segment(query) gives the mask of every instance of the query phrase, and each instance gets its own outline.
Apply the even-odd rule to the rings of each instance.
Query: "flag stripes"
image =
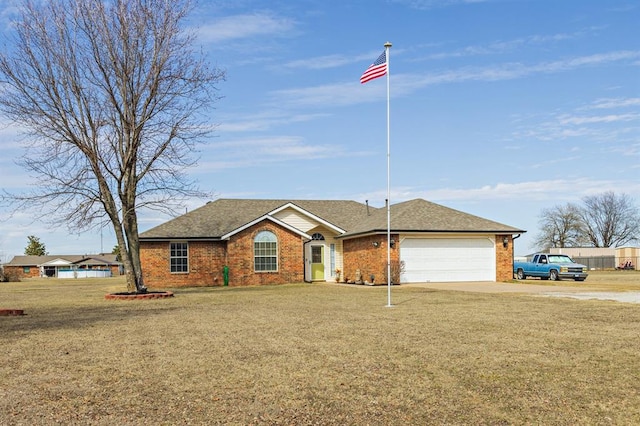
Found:
[[[360,82],[363,84],[369,81],[382,76],[386,75],[387,71],[386,49],[376,60],[373,64],[370,65],[360,78]]]

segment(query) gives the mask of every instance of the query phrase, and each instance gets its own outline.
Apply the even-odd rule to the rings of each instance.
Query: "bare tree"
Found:
[[[604,193],[583,198],[584,205],[580,211],[585,236],[593,247],[617,247],[638,240],[640,236],[640,213],[630,197],[626,194],[616,195],[612,190]]]
[[[10,49],[0,53],[0,109],[12,120],[26,130],[29,143],[22,165],[38,177],[38,185],[28,194],[8,194],[19,209],[29,207],[43,217],[81,231],[110,222],[113,226],[126,272],[128,291],[146,292],[140,265],[137,210],[142,207],[171,211],[179,207],[186,197],[200,194],[194,184],[184,173],[184,169],[195,164],[193,156],[196,145],[212,126],[205,126],[204,110],[218,99],[214,85],[225,77],[223,71],[209,65],[193,49],[194,36],[181,27],[191,7],[189,0],[51,0],[44,2],[27,0],[15,25]]]
[[[574,204],[568,203],[565,205],[559,205],[542,210],[539,221],[540,227],[540,231],[534,242],[535,246],[546,249],[551,248],[580,246],[584,240],[580,212],[580,208]]]

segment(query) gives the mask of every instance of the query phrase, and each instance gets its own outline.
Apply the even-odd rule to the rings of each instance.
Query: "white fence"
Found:
[[[111,270],[90,270],[58,270],[58,278],[98,278],[111,277],[112,275]]]

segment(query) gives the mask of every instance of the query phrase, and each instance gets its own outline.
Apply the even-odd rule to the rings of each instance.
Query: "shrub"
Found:
[[[400,278],[401,274],[405,271],[405,262],[403,261],[392,260],[390,265],[391,269],[392,284],[400,284]],[[385,265],[385,271],[384,273],[386,281],[387,277],[387,271]]]
[[[17,273],[13,272],[6,272],[2,269],[0,269],[0,282],[20,282],[20,279]]]

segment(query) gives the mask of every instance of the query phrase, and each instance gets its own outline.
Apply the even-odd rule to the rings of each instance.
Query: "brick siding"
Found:
[[[36,278],[40,276],[40,269],[36,266],[29,266],[29,272],[27,273],[24,272],[24,266],[9,266],[5,265],[3,268],[4,274],[9,277],[20,279],[31,278]]]
[[[229,268],[229,286],[242,286],[286,283],[303,281],[303,239],[298,234],[278,226],[269,221],[263,221],[234,235],[229,241],[188,241],[189,273],[170,273],[170,241],[161,242],[141,241],[140,254],[145,285],[152,288],[194,286],[220,286],[224,284],[223,268],[226,264]],[[277,236],[278,246],[278,272],[254,272],[253,242],[257,233],[264,230],[271,231]]]
[[[509,281],[513,279],[513,240],[511,235],[495,235],[496,241],[495,247],[496,253],[496,281],[501,282]],[[503,240],[505,236],[508,239],[506,248],[504,247]]]
[[[249,285],[280,284],[285,283],[300,282],[304,280],[303,272],[304,264],[303,249],[304,241],[301,236],[289,230],[285,229],[265,220],[233,236],[227,247],[230,285],[242,286]],[[278,246],[278,272],[255,272],[253,252],[254,238],[261,231],[271,231],[277,236]]]
[[[362,281],[371,282],[371,275],[374,275],[374,284],[379,284],[386,283],[387,265],[387,252],[386,248],[387,240],[387,235],[373,235],[360,238],[343,240],[343,257],[344,265],[343,276],[348,282],[352,282],[356,280],[356,271],[360,271]],[[397,242],[391,250],[392,279],[394,276],[393,270],[397,270],[399,251],[399,238],[397,234],[392,234],[391,238]],[[377,242],[377,246],[373,244]]]
[[[192,286],[214,286],[223,284],[223,268],[225,264],[226,248],[226,242],[208,241],[188,241],[188,265],[189,271],[185,273],[171,273],[170,268],[170,241],[154,242],[140,241],[140,255],[142,267],[143,279],[147,287],[158,288]]]

